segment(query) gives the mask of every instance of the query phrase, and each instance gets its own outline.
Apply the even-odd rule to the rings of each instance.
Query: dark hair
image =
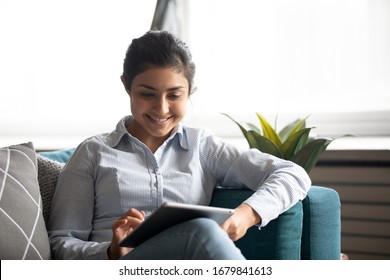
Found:
[[[139,38],[133,40],[126,53],[126,56],[124,60],[123,71],[124,82],[126,89],[130,89],[134,77],[144,71],[152,67],[173,68],[180,72],[182,72],[188,81],[189,85],[189,94],[193,93],[193,81],[195,73],[195,65],[192,61],[192,56],[186,44],[171,33],[164,31],[148,31],[146,34]]]

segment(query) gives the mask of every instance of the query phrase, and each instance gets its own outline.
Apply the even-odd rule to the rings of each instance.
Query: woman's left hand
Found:
[[[244,236],[247,230],[254,225],[261,223],[261,218],[249,205],[244,203],[235,209],[235,213],[220,226],[224,229],[232,240],[235,241],[239,239]]]

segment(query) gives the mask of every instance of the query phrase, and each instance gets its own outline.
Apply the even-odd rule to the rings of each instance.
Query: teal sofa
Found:
[[[336,260],[340,259],[341,226],[340,215],[340,200],[337,192],[329,188],[317,186],[312,186],[306,198],[282,214],[276,219],[260,230],[256,226],[249,229],[245,236],[235,243],[241,250],[247,259],[297,260]],[[221,207],[234,208],[253,193],[251,190],[243,189],[237,189],[218,187],[214,192],[211,205]],[[73,153],[74,149],[49,152],[43,152],[39,154],[54,161],[65,163]],[[50,204],[51,195],[43,194],[44,198],[44,207],[48,208]]]
[[[337,192],[329,188],[317,186],[312,186],[306,198],[282,214],[276,219],[260,230],[256,226],[249,229],[245,236],[235,243],[241,250],[247,259],[304,260],[335,260],[340,259],[341,241],[340,200]],[[217,188],[214,193],[211,204],[214,206],[234,208],[253,193],[249,190],[238,189]]]

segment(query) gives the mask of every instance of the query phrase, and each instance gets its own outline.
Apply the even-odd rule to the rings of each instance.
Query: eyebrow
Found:
[[[150,90],[157,91],[157,89],[152,86],[144,84],[139,84],[141,85],[137,85],[137,87],[142,87]],[[175,86],[177,87],[168,88],[167,90],[168,92],[175,91],[181,89],[185,89],[185,87],[183,86]]]

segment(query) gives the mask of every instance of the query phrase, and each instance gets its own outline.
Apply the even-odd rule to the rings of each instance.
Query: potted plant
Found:
[[[263,116],[256,112],[256,114],[260,123],[260,127],[250,123],[246,123],[246,127],[238,122],[228,115],[224,114],[239,126],[250,147],[251,148],[255,148],[265,153],[268,153],[280,158],[292,161],[303,167],[308,174],[310,172],[317,162],[321,153],[325,151],[327,147],[333,140],[328,138],[320,138],[310,139],[309,136],[311,129],[306,127],[306,121],[307,117],[303,119],[298,119],[288,124],[278,132],[271,126]]]

